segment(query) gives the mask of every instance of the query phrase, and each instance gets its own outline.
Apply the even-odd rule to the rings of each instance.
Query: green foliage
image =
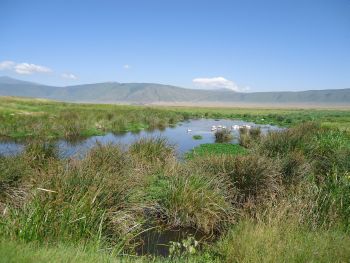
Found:
[[[156,177],[151,183],[145,194],[147,200],[151,200],[157,204],[158,208],[166,219],[167,223],[173,227],[192,227],[206,233],[217,231],[221,231],[224,226],[232,219],[234,211],[230,205],[231,198],[227,183],[222,177],[211,177],[201,174],[193,173],[185,169],[186,170],[177,170],[171,175],[165,175],[161,177]]]
[[[261,202],[265,202],[275,198],[278,193],[283,189],[281,183],[281,175],[279,166],[270,159],[264,156],[260,156],[255,154],[248,154],[250,155],[238,156],[227,155],[215,156],[209,156],[202,158],[197,158],[193,160],[195,166],[201,167],[202,170],[214,175],[218,175],[229,178],[234,190],[233,192],[236,206],[241,207],[248,203],[252,205]]]
[[[194,107],[155,107],[116,105],[104,105],[61,103],[47,100],[0,97],[0,137],[9,137],[18,139],[31,138],[68,138],[84,136],[99,135],[108,132],[138,131],[144,129],[164,128],[169,125],[173,125],[180,121],[198,117],[213,118],[241,119],[262,124],[272,124],[289,127],[303,122],[316,120],[328,127],[338,127],[344,130],[350,128],[350,115],[348,110],[328,110],[312,109],[308,110],[288,109],[269,109],[219,108],[221,109]]]
[[[4,136],[42,138],[29,143],[22,155],[0,158],[0,252],[2,259],[13,258],[15,262],[28,261],[34,258],[38,261],[80,261],[150,260],[143,257],[119,257],[123,254],[134,254],[139,238],[150,226],[163,227],[192,228],[207,237],[213,235],[220,240],[206,243],[200,240],[200,248],[192,237],[171,243],[171,259],[150,258],[155,261],[222,262],[302,262],[306,261],[323,262],[336,261],[349,262],[350,190],[349,170],[350,162],[349,132],[329,126],[348,127],[349,114],[345,111],[257,110],[242,109],[160,108],[126,106],[70,104],[13,99],[9,99],[0,105],[0,134]],[[239,118],[264,123],[277,123],[292,127],[286,130],[263,135],[257,130],[244,131],[245,142],[240,142],[250,150],[234,144],[205,144],[193,150],[186,160],[177,161],[173,147],[163,138],[141,139],[126,150],[114,145],[98,145],[83,159],[60,160],[56,147],[48,138],[68,137],[72,138],[86,134],[127,131],[148,128],[162,128],[187,118],[204,116],[210,118]],[[327,126],[312,122],[306,120],[327,122]]]
[[[249,152],[247,150],[239,145],[235,144],[231,144],[227,143],[223,144],[219,143],[216,143],[212,144],[201,144],[200,146],[196,147],[192,150],[186,155],[186,158],[189,159],[193,158],[197,156],[214,155],[219,155],[223,154],[228,155],[241,155],[246,154]]]
[[[348,172],[341,173],[335,170],[327,174],[324,181],[320,185],[315,196],[314,202],[316,203],[313,213],[317,216],[318,222],[321,226],[328,228],[332,226],[337,225],[343,228],[347,231],[350,231],[350,173]]]
[[[129,151],[139,162],[144,163],[153,163],[164,164],[169,161],[174,159],[174,152],[175,154],[174,146],[170,145],[165,138],[151,138],[147,139],[143,138],[130,146]]]
[[[195,140],[201,140],[203,137],[200,135],[194,135],[191,137]]]
[[[260,127],[254,127],[250,129],[245,128],[247,127],[243,127],[239,129],[240,135],[240,145],[242,145],[244,147],[249,148],[260,139],[261,135],[261,132]]]
[[[322,230],[316,231],[312,231],[299,225],[295,222],[284,222],[274,223],[255,222],[247,220],[240,223],[236,226],[224,237],[219,241],[216,251],[221,257],[221,262],[326,262],[348,262],[350,259],[350,249],[348,245],[350,241],[349,236],[344,233],[337,231],[328,231]]]

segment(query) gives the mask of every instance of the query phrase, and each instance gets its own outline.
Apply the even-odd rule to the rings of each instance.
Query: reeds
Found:
[[[317,238],[317,233],[329,240],[333,237],[332,231],[341,231],[334,238],[347,241],[343,234],[350,230],[349,161],[348,134],[336,130],[325,129],[313,123],[306,123],[292,129],[264,136],[256,135],[254,141],[244,155],[231,155],[215,154],[200,156],[184,161],[177,161],[174,149],[164,138],[153,138],[139,140],[126,149],[116,145],[98,145],[81,160],[65,160],[58,158],[56,145],[45,142],[30,143],[22,155],[11,157],[0,157],[0,230],[3,237],[15,240],[34,241],[43,244],[67,243],[75,245],[88,244],[100,249],[112,248],[116,254],[133,253],[140,233],[147,230],[150,225],[161,228],[193,228],[208,235],[222,235],[222,240],[217,244],[210,244],[210,254],[224,260],[261,260],[263,255],[274,261],[273,249],[283,260],[283,253],[292,248],[300,249],[295,240],[304,240],[305,247],[316,241],[318,247],[330,251],[330,247]],[[303,251],[303,257],[310,256],[308,248]],[[344,253],[344,260],[350,254]],[[275,246],[281,241],[282,246]],[[299,229],[306,230],[304,234]]]
[[[218,129],[215,133],[215,142],[217,143],[221,143],[230,142],[233,138],[233,136],[230,130],[228,129]]]

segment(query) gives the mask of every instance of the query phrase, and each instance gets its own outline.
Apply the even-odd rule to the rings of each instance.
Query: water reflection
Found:
[[[161,130],[144,130],[136,132],[116,133],[111,133],[101,136],[94,136],[87,138],[75,138],[71,140],[65,140],[61,139],[56,142],[59,149],[59,154],[61,158],[76,157],[82,157],[93,147],[98,143],[105,145],[110,143],[113,144],[129,145],[137,140],[141,138],[160,137],[166,137],[170,143],[176,145],[178,153],[181,155],[199,145],[205,143],[214,143],[215,141],[214,133],[211,129],[213,125],[218,126],[219,124],[223,126],[230,127],[237,125],[249,125],[253,127],[260,127],[262,134],[275,130],[280,130],[281,128],[269,125],[258,125],[251,122],[247,122],[239,120],[225,120],[203,119],[197,119],[195,120],[185,121],[173,127],[168,127]],[[24,144],[19,143],[9,140],[0,142],[0,155],[5,155],[5,156],[18,154],[24,149]],[[232,143],[238,143],[239,134],[239,130],[232,130],[234,138]],[[193,135],[201,135],[203,139],[197,140],[192,139]]]

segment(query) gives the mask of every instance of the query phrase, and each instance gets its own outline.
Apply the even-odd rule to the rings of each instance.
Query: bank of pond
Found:
[[[51,246],[63,244],[105,254],[109,257],[149,260],[167,259],[171,260],[205,262],[254,262],[292,259],[296,262],[310,260],[315,262],[334,259],[345,262],[350,260],[349,242],[350,218],[350,151],[349,134],[340,130],[322,127],[312,121],[288,129],[230,120],[208,120],[200,119],[181,123],[177,127],[149,133],[145,130],[137,134],[109,135],[89,138],[74,143],[61,141],[53,143],[30,141],[15,153],[0,156],[0,250],[8,244]],[[193,135],[201,135],[202,139],[194,139]],[[219,138],[225,142],[214,143]],[[61,148],[69,144],[69,148]]]

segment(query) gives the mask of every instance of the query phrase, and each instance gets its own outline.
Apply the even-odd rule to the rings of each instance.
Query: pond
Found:
[[[141,138],[158,137],[164,137],[168,139],[169,143],[174,144],[179,155],[180,156],[197,146],[206,143],[214,143],[215,139],[214,135],[215,131],[212,131],[212,126],[226,126],[228,129],[235,125],[241,126],[244,125],[249,125],[252,127],[260,127],[262,134],[265,134],[270,131],[277,131],[283,129],[276,126],[266,125],[260,125],[239,120],[232,120],[196,119],[179,123],[179,124],[174,127],[169,127],[163,130],[156,130],[150,131],[144,130],[137,133],[128,132],[121,134],[108,133],[108,134],[101,136],[93,136],[75,141],[59,140],[57,142],[60,158],[66,158],[75,157],[80,158],[86,154],[97,143],[106,144],[113,143],[111,144],[129,145]],[[11,141],[0,142],[0,155],[7,156],[19,154],[24,148],[24,144]],[[239,135],[239,131],[231,129],[234,136],[232,143],[238,143]],[[199,135],[203,138],[198,140],[193,139],[193,135]]]

